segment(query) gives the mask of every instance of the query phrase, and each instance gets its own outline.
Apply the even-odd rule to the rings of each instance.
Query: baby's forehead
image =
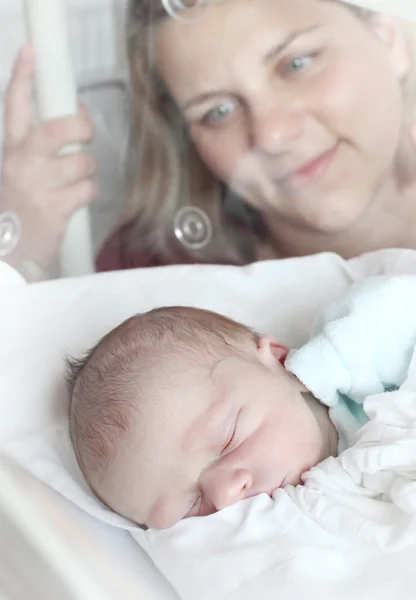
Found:
[[[212,424],[216,422],[215,413],[220,398],[215,388],[205,377],[181,374],[177,385],[173,384],[170,390],[155,396],[136,412],[127,436],[124,439],[120,454],[125,470],[133,469],[142,479],[150,482],[155,479],[169,480],[171,475],[185,463],[192,462],[193,454],[200,450],[201,442],[208,441]]]
[[[161,373],[159,378],[155,380],[144,404],[137,412],[136,421],[138,426],[133,429],[133,435],[140,435],[143,445],[157,443],[162,446],[165,439],[174,440],[184,436],[192,424],[202,416],[207,414],[218,402],[222,394],[221,378],[212,376],[210,369],[193,365],[187,368],[177,368],[168,375]]]

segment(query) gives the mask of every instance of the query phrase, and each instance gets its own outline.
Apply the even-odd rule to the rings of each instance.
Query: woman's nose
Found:
[[[209,502],[213,504],[216,510],[220,510],[233,504],[249,496],[253,481],[251,474],[247,469],[240,468],[236,469],[231,469],[218,472],[214,469],[208,475],[203,483],[203,493]]]
[[[264,107],[253,113],[251,121],[251,140],[252,150],[269,155],[278,155],[292,150],[297,140],[301,138],[304,132],[306,116],[302,110],[290,105],[290,102],[286,102],[285,106],[278,106]]]

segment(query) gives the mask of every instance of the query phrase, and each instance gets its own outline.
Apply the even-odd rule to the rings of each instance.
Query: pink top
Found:
[[[183,264],[202,264],[203,262],[189,257],[186,253],[177,252],[167,259],[156,254],[142,253],[132,254],[128,252],[126,247],[125,238],[129,228],[129,224],[121,227],[112,235],[107,239],[96,259],[96,268],[98,272],[109,271],[147,267],[153,267]]]

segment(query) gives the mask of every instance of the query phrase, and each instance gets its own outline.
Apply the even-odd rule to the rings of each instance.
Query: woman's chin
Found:
[[[364,217],[369,203],[359,202],[351,203],[343,206],[341,202],[337,205],[332,204],[326,207],[320,206],[321,210],[316,212],[312,215],[304,215],[304,223],[309,230],[318,234],[329,235],[341,234],[350,230],[359,224]],[[353,196],[353,190],[350,195]]]

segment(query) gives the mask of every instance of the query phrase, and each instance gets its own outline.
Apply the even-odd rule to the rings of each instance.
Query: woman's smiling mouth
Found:
[[[339,149],[338,143],[336,146],[313,159],[304,163],[297,168],[286,175],[278,179],[277,183],[289,190],[298,190],[308,186],[314,183],[323,176],[333,161]]]

